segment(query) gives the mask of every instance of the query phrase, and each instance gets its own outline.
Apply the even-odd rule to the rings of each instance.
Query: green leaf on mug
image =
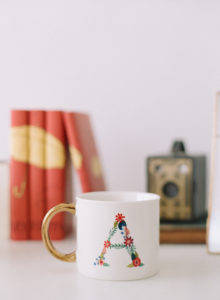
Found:
[[[135,266],[133,264],[133,263],[130,264],[126,266],[130,268]]]
[[[116,228],[118,224],[118,222],[116,220],[114,223],[114,227]]]
[[[103,266],[109,266],[109,264],[108,263],[104,263]]]

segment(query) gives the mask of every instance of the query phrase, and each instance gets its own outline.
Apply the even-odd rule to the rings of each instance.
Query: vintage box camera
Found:
[[[165,156],[152,156],[147,159],[148,191],[154,193],[161,195],[160,206],[160,217],[162,221],[168,220],[179,221],[190,221],[202,218],[206,213],[205,205],[206,187],[206,156],[190,156],[185,153],[185,148],[183,142],[177,140],[173,145],[171,155]]]

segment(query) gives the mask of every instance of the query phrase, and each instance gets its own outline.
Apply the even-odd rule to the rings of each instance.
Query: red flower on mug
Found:
[[[133,259],[133,262],[132,260],[134,267],[138,267],[141,263],[141,261],[139,257],[135,257],[137,258]]]
[[[100,265],[103,265],[104,264],[104,260],[100,259],[99,262]]]
[[[109,240],[105,241],[104,242],[104,247],[106,248],[110,247],[111,244]]]
[[[123,214],[118,213],[115,218],[117,222],[120,222],[124,220],[125,219],[125,215],[124,217]]]
[[[131,246],[133,243],[133,239],[130,237],[126,237],[125,241],[124,242],[125,245],[127,246]]]

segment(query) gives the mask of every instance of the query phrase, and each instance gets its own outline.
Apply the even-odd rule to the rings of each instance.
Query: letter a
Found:
[[[105,256],[108,248],[109,249],[121,249],[125,248],[130,256],[132,261],[127,267],[140,267],[144,265],[141,261],[137,252],[131,236],[130,237],[130,232],[125,221],[125,217],[122,213],[118,213],[115,217],[115,221],[113,226],[109,233],[108,239],[104,242],[104,246],[100,256],[97,257],[94,263],[95,266],[109,266],[109,265],[105,260]],[[118,229],[119,229],[124,239],[124,242],[120,244],[113,244],[111,243],[111,239],[114,235]]]

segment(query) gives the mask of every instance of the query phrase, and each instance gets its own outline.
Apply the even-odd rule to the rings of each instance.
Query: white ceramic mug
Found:
[[[159,248],[159,195],[149,193],[127,192],[92,192],[78,195],[76,204],[61,204],[56,206],[49,211],[44,219],[42,227],[42,235],[44,242],[51,254],[60,259],[67,261],[75,261],[77,255],[77,265],[80,273],[93,278],[109,280],[132,280],[139,279],[151,276],[157,273],[159,268],[158,256]],[[77,250],[69,254],[63,254],[58,252],[53,246],[49,238],[48,229],[50,221],[55,214],[62,211],[66,211],[77,215]]]

